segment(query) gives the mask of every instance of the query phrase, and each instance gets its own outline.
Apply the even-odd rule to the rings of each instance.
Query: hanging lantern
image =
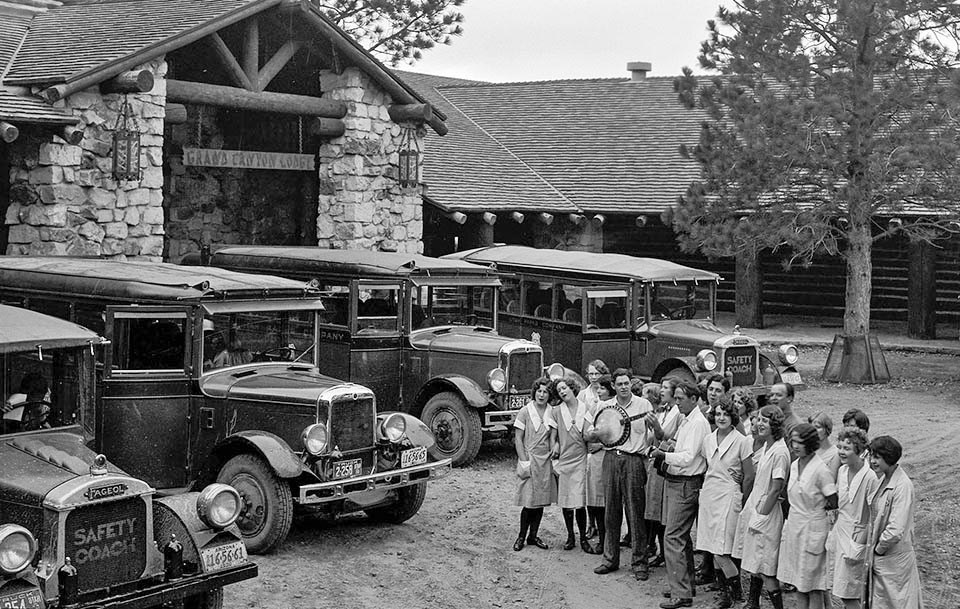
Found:
[[[416,186],[419,182],[420,149],[413,129],[409,128],[404,130],[401,136],[400,148],[398,162],[398,176],[400,184],[404,187],[411,186]]]
[[[140,180],[140,133],[135,130],[135,123],[131,115],[131,108],[125,96],[123,102],[113,134],[113,177],[118,180]]]

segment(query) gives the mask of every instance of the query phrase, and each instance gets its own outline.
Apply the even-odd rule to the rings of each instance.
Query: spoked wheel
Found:
[[[475,409],[468,407],[461,397],[451,392],[443,392],[434,396],[426,403],[421,418],[434,434],[436,443],[429,451],[437,459],[451,458],[454,466],[460,466],[468,463],[474,459],[479,451],[482,433],[479,413]]]

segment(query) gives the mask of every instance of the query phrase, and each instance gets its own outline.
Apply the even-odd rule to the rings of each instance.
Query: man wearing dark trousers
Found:
[[[706,461],[700,450],[703,440],[710,432],[710,426],[697,404],[700,393],[696,384],[683,380],[674,391],[682,417],[676,438],[676,446],[672,452],[666,453],[659,449],[653,451],[654,458],[662,456],[667,466],[664,494],[665,500],[665,555],[668,581],[670,586],[670,599],[659,606],[664,609],[673,609],[692,606],[692,600],[695,595],[693,549],[691,530],[698,514],[700,490],[706,469]]]
[[[619,537],[624,511],[627,516],[632,537],[632,569],[636,578],[641,581],[648,580],[647,547],[646,532],[644,520],[646,471],[645,460],[653,440],[653,432],[649,431],[647,417],[641,416],[625,424],[632,426],[627,440],[621,445],[606,449],[602,466],[602,478],[604,489],[606,534],[604,542],[602,563],[593,571],[598,574],[606,574],[619,569],[620,553]],[[601,408],[615,405],[625,410],[628,416],[652,414],[652,406],[647,399],[633,395],[631,391],[631,375],[628,369],[616,369],[613,374],[616,395],[614,399],[600,405]],[[584,437],[589,441],[597,439],[588,432]]]

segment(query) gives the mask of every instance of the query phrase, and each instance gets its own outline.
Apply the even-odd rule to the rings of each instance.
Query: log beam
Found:
[[[292,40],[288,40],[270,59],[259,71],[255,83],[255,91],[264,91],[266,87],[276,76],[279,72],[303,46],[301,42]]]
[[[329,118],[315,117],[308,122],[307,129],[308,134],[315,137],[332,138],[342,136],[345,131],[345,125],[343,121],[339,119]]]
[[[483,212],[482,217],[483,222],[488,225],[492,226],[496,223],[497,219],[497,215],[491,212]]]
[[[0,121],[0,139],[7,144],[14,142],[19,137],[19,129],[14,125],[4,121]]]
[[[151,71],[147,70],[136,70],[122,73],[115,76],[105,81],[100,84],[100,91],[105,94],[118,93],[145,93],[151,91],[154,85],[154,77]]]
[[[176,103],[166,103],[165,110],[164,123],[172,125],[185,124],[188,120],[187,110],[185,105]]]
[[[396,123],[405,122],[418,122],[423,123],[429,121],[433,114],[432,106],[428,103],[421,103],[417,104],[391,104],[388,108],[389,117]]]
[[[343,118],[347,112],[344,102],[314,97],[270,92],[254,92],[232,87],[176,80],[167,80],[167,100],[180,103],[202,104],[222,107],[309,116],[317,116],[329,118]]]
[[[550,225],[554,219],[554,215],[544,212],[538,213],[538,218],[542,223],[546,225]]]
[[[238,86],[247,90],[253,90],[254,86],[251,80],[232,52],[218,33],[213,33],[208,38],[217,55],[220,59],[221,63],[226,69],[232,81]]]
[[[257,16],[247,21],[244,37],[244,46],[243,69],[248,79],[251,83],[256,82],[258,71],[259,73],[259,24]]]
[[[525,218],[523,213],[515,211],[511,212],[510,216],[512,220],[519,224],[523,222]]]
[[[69,125],[64,128],[63,139],[68,143],[72,145],[78,145],[82,142],[84,135],[84,131],[80,128],[73,125]]]

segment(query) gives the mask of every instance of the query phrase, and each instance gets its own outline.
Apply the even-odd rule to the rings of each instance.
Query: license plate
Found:
[[[362,463],[361,459],[354,459],[343,461],[335,462],[333,475],[334,479],[340,479],[356,477],[362,475]]]
[[[12,594],[0,595],[0,609],[41,609],[44,605],[40,590],[32,589]]]
[[[781,381],[789,383],[793,385],[797,385],[802,384],[801,375],[797,372],[792,372],[788,371],[781,374]]]
[[[510,394],[507,405],[508,409],[514,410],[519,409],[525,406],[527,401],[528,401],[528,397],[524,395],[516,395]]]
[[[416,448],[405,450],[401,453],[401,467],[403,468],[422,464],[427,462],[427,451],[426,447],[416,447]]]
[[[246,564],[247,558],[247,553],[243,541],[235,541],[230,543],[210,548],[205,548],[201,549],[201,556],[203,563],[205,572],[217,571]]]

